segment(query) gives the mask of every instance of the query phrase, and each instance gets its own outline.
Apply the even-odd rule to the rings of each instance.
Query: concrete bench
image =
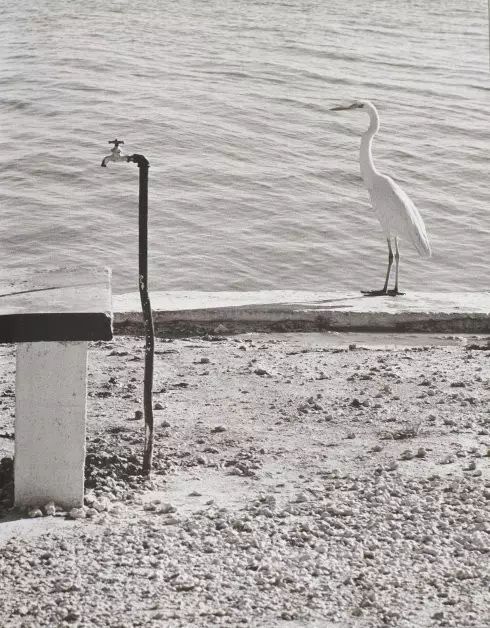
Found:
[[[110,279],[110,271],[106,269],[84,268],[49,271],[0,283],[0,343],[17,343],[14,483],[16,506],[37,506],[52,501],[67,508],[83,505],[84,487],[85,435],[87,374],[87,341],[112,339],[112,313]]]

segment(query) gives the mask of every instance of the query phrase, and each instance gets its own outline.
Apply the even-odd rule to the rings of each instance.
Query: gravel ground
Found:
[[[87,423],[86,507],[71,516],[58,509],[55,515],[25,519],[9,509],[14,401],[14,350],[0,347],[0,516],[0,623],[1,627],[76,626],[276,626],[333,628],[389,626],[410,627],[482,627],[490,625],[490,469],[490,346],[487,338],[343,335],[335,334],[252,334],[229,338],[217,336],[157,341],[155,381],[156,435],[155,470],[150,482],[139,475],[142,445],[141,397],[143,339],[124,337],[92,346],[89,362],[89,417]]]

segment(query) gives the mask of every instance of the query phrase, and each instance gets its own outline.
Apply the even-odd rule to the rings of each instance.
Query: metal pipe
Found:
[[[152,466],[154,431],[154,425],[152,396],[154,361],[154,326],[148,288],[148,180],[149,162],[143,155],[135,154],[127,159],[137,164],[139,169],[139,289],[145,329],[145,361],[144,394],[145,444],[143,463],[143,473],[149,476]]]
[[[122,155],[118,146],[125,143],[116,139],[108,143],[115,145],[110,154],[102,160],[101,166],[105,168],[109,161],[120,162],[120,161],[136,163],[139,169],[139,290],[144,322],[145,336],[145,360],[144,383],[144,397],[143,401],[145,426],[145,438],[142,470],[144,475],[149,475],[152,467],[154,432],[154,425],[152,395],[153,385],[154,357],[154,327],[151,306],[148,289],[148,180],[149,162],[143,155],[135,154],[128,156]]]

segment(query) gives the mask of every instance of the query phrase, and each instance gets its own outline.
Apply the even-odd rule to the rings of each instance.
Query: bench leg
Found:
[[[84,480],[87,367],[87,342],[37,342],[32,343],[21,343],[17,345],[14,481],[16,506],[36,506],[43,505],[52,500],[66,509],[83,505]]]

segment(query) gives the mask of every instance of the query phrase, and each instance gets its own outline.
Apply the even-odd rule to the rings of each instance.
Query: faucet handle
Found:
[[[123,145],[124,143],[124,141],[116,139],[115,140],[109,141],[107,142],[110,144],[114,144],[114,148],[118,148],[119,145]]]

